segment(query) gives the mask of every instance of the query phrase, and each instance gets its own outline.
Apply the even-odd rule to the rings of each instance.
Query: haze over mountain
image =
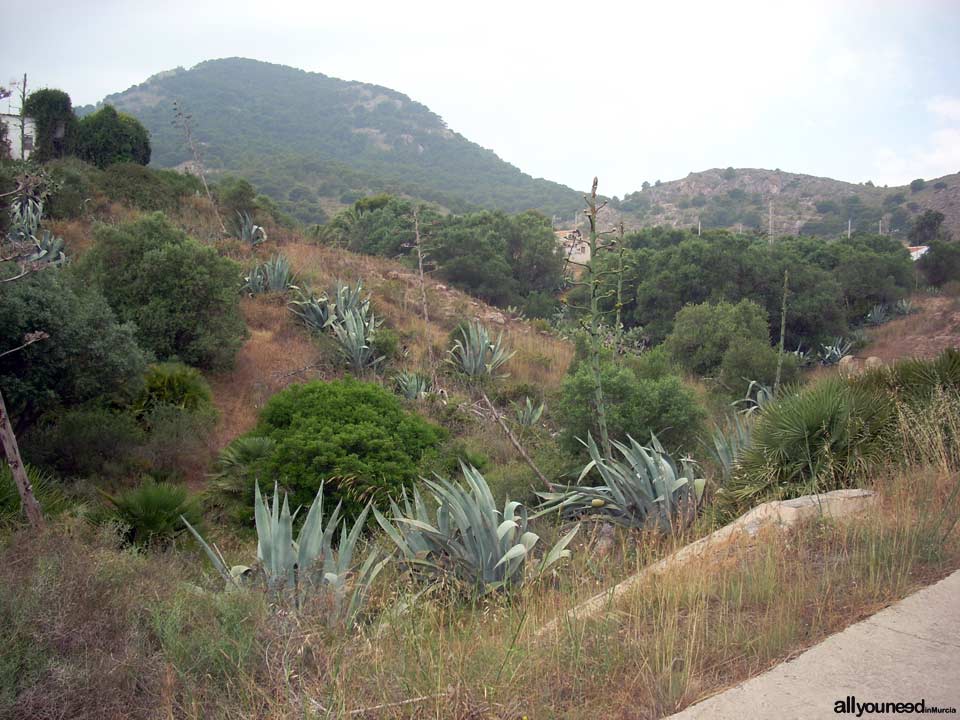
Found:
[[[154,165],[172,167],[193,161],[182,131],[173,125],[175,100],[191,114],[194,133],[202,148],[204,166],[212,171],[241,174],[303,222],[319,222],[366,193],[389,192],[428,200],[455,212],[478,207],[514,212],[532,208],[557,217],[560,224],[569,225],[582,205],[582,193],[549,180],[535,179],[451,129],[426,106],[390,88],[338,79],[285,66],[238,58],[206,61],[188,70],[182,68],[160,73],[123,92],[108,96],[104,101],[138,117],[151,131]],[[768,230],[772,203],[775,233],[834,234],[846,231],[848,219],[853,230],[905,233],[913,217],[927,207],[944,212],[948,229],[960,232],[960,174],[927,181],[923,187],[884,188],[774,170],[729,168],[709,170],[612,199],[608,220],[622,219],[629,228],[658,225]]]

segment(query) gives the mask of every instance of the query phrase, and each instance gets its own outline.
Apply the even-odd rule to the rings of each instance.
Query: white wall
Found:
[[[23,147],[23,155],[21,158],[20,115],[0,114],[0,118],[7,128],[7,140],[10,146],[11,157],[17,160],[24,159],[29,159],[36,139],[36,129],[34,119],[30,118],[25,118],[24,127],[24,134],[27,141]]]

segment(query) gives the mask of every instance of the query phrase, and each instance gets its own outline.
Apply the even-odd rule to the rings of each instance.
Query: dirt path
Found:
[[[748,718],[775,718],[779,720],[810,720],[845,716],[834,705],[853,695],[859,703],[915,703],[924,699],[926,706],[953,707],[960,713],[960,598],[960,575],[958,571],[873,616],[834,635],[794,659],[748,681],[671,716],[669,720],[744,720]],[[893,714],[864,712],[861,717],[899,717]],[[846,716],[857,717],[855,710]]]

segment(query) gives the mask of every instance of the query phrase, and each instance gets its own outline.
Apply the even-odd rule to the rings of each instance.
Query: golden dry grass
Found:
[[[913,303],[921,310],[917,314],[895,319],[879,327],[868,331],[871,343],[858,355],[863,356],[875,356],[888,363],[905,357],[932,358],[947,348],[960,346],[960,299],[943,296],[913,298]]]

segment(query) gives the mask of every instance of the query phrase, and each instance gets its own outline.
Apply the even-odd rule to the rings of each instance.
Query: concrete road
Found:
[[[857,708],[847,698],[854,695],[856,703],[914,703],[924,700],[927,709],[923,716],[913,712],[913,717],[930,717],[930,706],[955,708],[953,713],[937,713],[942,716],[960,718],[960,576],[959,572],[834,635],[795,658],[737,686],[671,716],[671,720],[749,720],[767,718],[778,720],[817,720],[831,718],[857,717]],[[863,718],[910,718],[905,706],[898,712],[861,712]],[[846,700],[841,708],[835,704]]]

